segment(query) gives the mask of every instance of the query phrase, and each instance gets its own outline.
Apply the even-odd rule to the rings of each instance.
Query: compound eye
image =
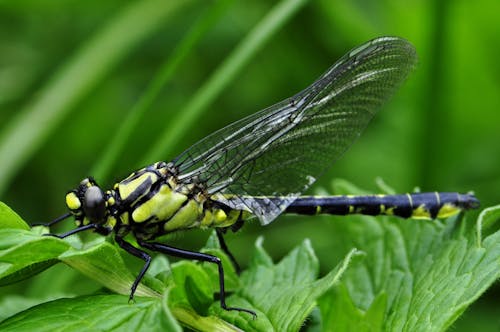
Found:
[[[85,191],[84,198],[84,204],[83,209],[86,217],[93,223],[104,222],[104,219],[106,210],[106,206],[104,196],[104,194],[100,188],[96,186],[91,186]]]

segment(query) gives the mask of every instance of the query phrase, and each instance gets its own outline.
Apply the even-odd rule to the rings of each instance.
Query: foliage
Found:
[[[67,242],[39,236],[42,228],[29,229],[23,220],[46,221],[62,213],[64,193],[86,175],[94,175],[102,185],[109,185],[154,158],[168,161],[197,140],[227,124],[289,96],[303,88],[352,47],[380,35],[403,36],[415,45],[420,59],[418,69],[386,109],[382,110],[362,137],[322,180],[326,187],[333,176],[350,179],[360,186],[372,188],[373,177],[381,176],[402,193],[419,184],[423,190],[458,191],[474,190],[485,207],[498,203],[500,156],[497,152],[500,94],[498,1],[459,2],[430,0],[411,3],[384,0],[371,3],[356,1],[282,1],[275,5],[267,1],[240,2],[231,0],[170,2],[149,0],[126,3],[118,1],[55,1],[49,3],[36,1],[4,2],[0,4],[0,191],[3,200],[22,214],[23,218],[0,214],[4,229],[0,250],[10,250],[16,271],[3,278],[4,284],[28,278],[2,288],[0,317],[7,318],[37,304],[58,299],[93,294],[103,280],[114,280],[112,290],[123,295],[140,262],[125,259],[128,268],[94,282],[78,274],[76,269],[90,275],[102,275],[102,266],[89,264],[89,257],[99,257],[103,265],[116,263],[118,255],[114,243],[74,238]],[[438,259],[441,252],[427,242],[455,240],[471,254],[486,246],[490,238],[476,236],[476,246],[471,245],[471,222],[419,223],[411,227],[383,217],[369,223],[370,218],[283,218],[265,228],[250,224],[228,242],[244,266],[249,260],[247,249],[262,232],[271,257],[282,257],[305,237],[309,237],[321,264],[320,275],[327,275],[355,246],[369,256],[360,263],[350,264],[339,285],[329,289],[307,320],[311,329],[329,309],[346,318],[363,317],[359,324],[376,330],[396,303],[389,293],[380,296],[381,282],[373,284],[356,279],[361,266],[382,278],[370,264],[379,261],[370,256],[373,249],[391,251],[385,246],[372,248],[372,231],[399,243],[416,242],[407,232],[431,236],[415,247]],[[455,331],[498,330],[498,287],[494,287],[454,325]],[[154,298],[139,298],[150,311],[158,313],[158,292],[170,300],[177,297],[175,289],[165,288],[169,269],[161,263],[142,291]],[[172,240],[174,246],[200,248],[206,239],[196,233]],[[208,292],[202,292],[190,302],[203,315]],[[407,258],[402,267],[425,270],[430,266]],[[173,311],[181,321],[198,318],[192,311]],[[394,227],[410,227],[409,231],[394,235]],[[452,296],[458,302],[450,306],[459,314],[458,304],[469,305]],[[449,237],[433,235],[435,231],[449,230]],[[29,253],[29,261],[16,260],[22,252]],[[334,316],[340,327],[352,322]],[[228,274],[232,286],[244,284]],[[496,220],[485,212],[480,220]],[[188,264],[190,270],[198,271],[200,266]],[[64,260],[72,269],[56,263]],[[403,246],[410,254],[416,248]],[[407,269],[399,273],[409,279]],[[101,303],[113,300],[104,295]],[[409,297],[408,315],[413,307]]]
[[[206,263],[202,266],[184,261],[169,265],[158,261],[152,269],[158,278],[149,275],[147,286],[140,284],[135,295],[139,298],[135,305],[127,303],[129,290],[134,278],[121,258],[118,247],[104,241],[83,246],[77,241],[74,246],[65,241],[39,233],[38,227],[29,231],[25,230],[26,224],[13,229],[11,220],[17,217],[6,205],[2,206],[4,219],[0,220],[0,245],[3,249],[0,258],[0,283],[5,285],[26,279],[59,261],[65,263],[108,288],[125,296],[99,294],[59,299],[42,303],[8,318],[0,324],[1,331],[17,331],[28,330],[49,331],[63,327],[68,331],[76,331],[100,329],[111,330],[142,328],[161,331],[179,329],[178,323],[171,317],[176,317],[183,325],[202,331],[225,330],[240,328],[245,330],[266,331],[272,329],[293,331],[298,329],[313,308],[316,300],[337,282],[352,258],[357,255],[356,250],[352,250],[338,267],[322,278],[317,278],[319,265],[309,242],[305,241],[275,266],[261,245],[262,239],[257,242],[253,260],[249,268],[241,276],[241,285],[228,259],[220,249],[211,247],[204,250],[223,258],[229,290],[234,289],[236,293],[229,298],[228,305],[244,307],[255,311],[259,316],[255,321],[250,314],[223,311],[218,302],[212,299],[212,294],[217,291],[217,271]],[[215,234],[208,241],[212,244],[216,243]],[[217,316],[225,318],[231,325],[220,320]],[[40,327],[40,320],[48,321]]]
[[[12,312],[9,297],[5,297],[1,311],[10,313],[0,325],[2,331],[18,331],[29,330],[48,331],[62,327],[67,331],[135,329],[139,327],[154,330],[179,330],[180,325],[202,331],[226,330],[265,331],[298,331],[318,305],[319,317],[302,330],[346,331],[355,329],[362,331],[396,330],[405,331],[443,331],[453,323],[473,301],[479,297],[500,275],[500,232],[492,228],[500,217],[500,206],[484,210],[474,226],[462,216],[451,218],[443,222],[404,222],[387,217],[355,217],[343,227],[343,236],[347,248],[359,247],[363,252],[352,248],[334,270],[319,278],[319,263],[308,239],[275,265],[262,246],[262,237],[257,241],[250,265],[238,278],[230,261],[218,247],[215,232],[210,238],[204,251],[222,257],[226,273],[227,288],[232,294],[228,299],[228,305],[247,308],[257,312],[257,319],[246,313],[228,312],[211,296],[218,291],[217,271],[213,264],[182,261],[169,265],[164,256],[156,258],[145,283],[138,286],[136,303],[128,303],[129,288],[135,278],[121,258],[119,247],[102,239],[84,245],[74,237],[69,241],[43,235],[47,230],[40,226],[27,230],[27,225],[19,222],[19,216],[3,204],[0,211],[0,284],[5,285],[25,280],[58,262],[63,262],[118,294],[97,294],[57,298],[31,307],[38,299],[25,298],[25,304],[17,307],[29,309]],[[48,283],[54,293],[69,294],[71,289],[58,288],[57,283]],[[493,231],[485,237],[483,226]],[[42,328],[39,320],[46,320]]]

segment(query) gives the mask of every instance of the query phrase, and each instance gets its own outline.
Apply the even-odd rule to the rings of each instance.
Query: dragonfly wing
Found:
[[[245,209],[256,215],[264,225],[269,223],[281,213],[299,194],[305,190],[349,148],[384,102],[391,97],[415,66],[417,58],[413,46],[404,39],[392,37],[381,37],[368,42],[352,50],[338,61],[310,86],[292,97],[238,121],[208,136],[196,143],[174,160],[181,181],[198,181],[205,184],[212,197],[234,208]],[[263,196],[269,199],[253,200],[251,196]]]

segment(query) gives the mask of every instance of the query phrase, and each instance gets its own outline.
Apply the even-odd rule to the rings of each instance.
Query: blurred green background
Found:
[[[96,175],[99,183],[107,187],[143,164],[161,160],[170,160],[199,139],[221,127],[292,95],[308,85],[351,48],[377,36],[394,35],[406,38],[414,44],[420,57],[417,69],[393,100],[385,107],[350,151],[325,175],[314,189],[331,191],[331,179],[344,178],[363,188],[377,192],[375,178],[380,177],[398,192],[412,191],[416,187],[426,191],[474,191],[485,207],[499,203],[500,83],[500,2],[495,0],[419,1],[287,1],[280,5],[267,1],[191,1],[177,2],[150,0],[124,4],[120,1],[51,1],[0,2],[0,198],[30,222],[44,222],[64,213],[64,194],[87,175]],[[304,236],[311,238],[325,271],[335,265],[341,255],[333,254],[327,218],[304,219],[295,217],[284,217],[265,228],[249,224],[241,233],[228,236],[228,244],[244,264],[256,237],[263,233],[266,248],[278,258],[300,242]],[[499,289],[493,288],[455,324],[455,331],[467,331],[472,326],[483,331],[500,329]],[[147,112],[117,141],[125,143],[124,150],[108,147],[129,115],[142,108]],[[194,249],[201,246],[208,233],[202,231],[176,238],[174,244]],[[165,60],[171,79],[148,90],[153,79],[159,82]],[[268,29],[263,21],[270,14],[275,27]],[[166,133],[166,145],[150,152]],[[19,286],[30,291],[27,285],[10,287],[8,292],[19,292]],[[74,276],[79,283],[84,276]]]

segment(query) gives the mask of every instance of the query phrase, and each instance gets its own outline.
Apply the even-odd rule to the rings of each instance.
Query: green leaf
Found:
[[[100,315],[101,311],[100,305],[107,306],[116,304],[125,320],[134,320],[138,313],[128,303],[129,292],[136,275],[131,273],[123,261],[119,248],[101,238],[84,246],[75,240],[77,236],[62,240],[54,237],[40,236],[38,230],[33,232],[16,229],[0,229],[0,243],[7,249],[0,251],[1,267],[0,281],[4,284],[19,281],[41,271],[36,268],[40,261],[48,264],[45,268],[59,261],[63,262],[112,290],[126,296],[105,295],[65,299],[48,302],[22,312],[6,320],[0,327],[7,329],[32,330],[42,315],[55,319],[54,325],[67,326],[71,331],[73,322],[68,322],[66,317],[60,318],[55,311],[61,311],[64,315],[64,310],[58,308],[67,306],[76,312],[86,305],[86,301],[96,302],[94,307]],[[236,328],[215,317],[203,317],[190,308],[194,308],[204,313],[213,302],[213,294],[212,283],[202,265],[187,261],[182,261],[172,265],[171,271],[166,274],[171,276],[163,280],[159,280],[147,274],[137,289],[135,300],[139,303],[146,301],[142,296],[157,299],[161,298],[160,293],[167,294],[167,286],[175,284],[172,294],[171,306],[175,308],[175,317],[185,325],[201,331],[234,331]],[[15,312],[32,304],[39,304],[44,299],[28,298],[3,299],[9,300],[11,312]],[[92,325],[86,325],[85,320],[99,324],[101,319],[94,310],[89,310],[86,314],[78,313],[82,327],[92,329]],[[153,260],[152,273],[163,275],[169,266],[168,261],[160,257]],[[162,313],[155,309],[148,315],[157,315],[158,317],[150,317],[152,321],[162,319]],[[117,329],[122,329],[120,321],[116,321]],[[163,312],[169,311],[163,303]],[[123,330],[130,326],[123,323]],[[70,246],[71,242],[81,249]],[[106,298],[114,299],[109,304]],[[55,328],[51,325],[47,329]]]
[[[5,228],[16,228],[20,229],[29,230],[30,227],[22,218],[3,202],[0,202],[0,229]]]
[[[231,261],[221,248],[215,231],[213,231],[209,237],[204,247],[201,252],[209,254],[217,257],[221,260],[223,267],[224,271],[226,291],[230,292],[240,287],[240,280],[238,275]],[[219,287],[219,282],[218,269],[216,265],[212,263],[205,262],[203,265],[205,270],[208,274],[211,281],[212,288],[218,293]]]
[[[148,270],[148,274],[149,274],[160,281],[165,285],[169,284],[171,277],[172,269],[168,260],[165,255],[159,255],[154,257]]]
[[[58,297],[48,298],[31,298],[26,296],[16,295],[7,295],[2,297],[0,301],[0,322],[20,312],[28,309],[36,305],[56,299]]]
[[[117,247],[107,242],[102,242],[83,250],[71,249],[59,256],[60,260],[110,289],[120,294],[130,294],[130,288],[135,279],[135,277],[127,267],[124,262]],[[142,283],[137,287],[136,295],[140,296],[157,297],[161,295],[157,290],[161,291],[164,288],[161,282],[148,277],[152,284],[148,285],[156,288],[154,290],[146,286]]]
[[[341,283],[332,288],[319,299],[319,306],[321,311],[322,323],[322,331],[357,331],[361,332],[378,331],[382,330],[386,308],[386,304],[387,298],[385,293],[381,293],[372,303],[367,311],[363,311],[357,308],[350,297],[347,289],[345,285]]]
[[[257,315],[255,321],[249,313],[223,310],[213,295],[219,291],[218,274],[215,264],[181,261],[169,266],[168,261],[160,254],[137,292],[137,296],[149,296],[149,300],[137,297],[138,303],[160,303],[162,311],[151,311],[160,321],[167,311],[160,295],[170,293],[168,302],[174,317],[184,325],[199,331],[233,331],[239,328],[246,331],[299,330],[312,312],[316,318],[311,330],[343,331],[353,330],[362,331],[394,330],[409,331],[446,330],[500,275],[500,233],[495,226],[500,217],[500,206],[484,209],[474,226],[460,216],[443,221],[420,221],[381,217],[351,216],[347,218],[332,218],[331,222],[338,228],[330,233],[333,240],[348,253],[343,261],[324,277],[318,279],[319,263],[307,239],[275,265],[262,246],[262,238],[256,242],[255,251],[249,268],[238,278],[227,256],[221,251],[214,231],[203,251],[220,257],[224,267],[228,293],[227,305],[256,311]],[[64,240],[39,235],[45,228],[35,228],[30,231],[14,228],[2,228],[0,232],[0,280],[3,284],[21,280],[60,260],[116,292],[121,293],[120,309],[126,307],[130,287],[136,275],[129,270],[122,260],[121,249],[101,238],[84,246],[73,237]],[[57,303],[67,303],[78,312],[78,301],[86,301],[87,297],[48,302],[34,307],[7,319],[0,327],[33,328],[40,314],[51,316]],[[17,301],[19,308],[41,301],[36,299]],[[96,321],[92,309],[87,316],[81,314],[81,320]],[[122,314],[127,317],[137,313],[124,309]],[[94,296],[98,305],[107,302]],[[40,310],[49,307],[50,314]],[[115,295],[101,295],[104,299]],[[313,311],[319,302],[319,311]],[[364,250],[363,254],[352,247]]]
[[[215,332],[236,331],[241,332],[241,330],[225,321],[215,316],[211,316],[205,317],[199,315],[192,310],[184,308],[179,307],[175,307],[171,309],[174,315],[183,325],[188,327],[193,330],[198,331]]]
[[[343,237],[331,239],[346,250],[355,246],[366,253],[366,259],[347,270],[341,282],[323,297],[320,302],[323,319],[323,328],[330,331],[348,331],[353,330],[444,331],[500,276],[500,232],[491,230],[493,224],[500,219],[500,205],[483,211],[475,227],[461,215],[442,221],[428,221],[406,220],[384,217],[351,216],[347,219],[332,218],[335,228],[334,234]],[[481,242],[482,225],[490,225],[490,234]]]
[[[484,209],[479,216],[476,224],[476,228],[477,246],[480,247],[482,246],[483,237],[483,233],[491,231],[493,228],[493,233],[495,230],[492,226],[500,220],[500,209],[496,206]]]
[[[170,303],[174,306],[180,305],[186,307],[192,307],[201,313],[206,314],[208,307],[213,301],[213,290],[211,287],[211,282],[205,270],[200,265],[190,261],[180,261],[172,265],[172,272],[173,282],[175,286],[172,290],[171,301]]]
[[[59,255],[71,247],[68,243],[52,237],[42,237],[34,232],[13,228],[7,229],[0,229],[0,248],[4,248],[0,252],[0,286],[23,280],[44,270],[56,263]]]
[[[18,314],[0,323],[0,330],[5,331],[68,331],[135,331],[139,330],[148,331],[181,331],[179,324],[175,321],[166,307],[162,305],[162,299],[143,298],[139,299],[133,304],[129,304],[125,296],[115,295],[95,295],[66,299],[61,299],[39,305]]]
[[[207,315],[209,306],[214,303],[214,294],[219,292],[219,279],[218,268],[215,264],[206,262],[202,264],[196,263],[192,261],[182,261],[172,264],[172,270],[173,282],[175,286],[172,290],[170,298],[170,303],[174,306],[179,305],[188,306],[195,309],[196,312],[203,315]],[[216,256],[220,259],[223,264],[226,290],[228,293],[240,287],[239,278],[226,254],[220,248],[218,240],[214,230],[201,252]]]
[[[262,239],[258,239],[256,246],[254,256],[248,270],[244,271],[241,276],[242,287],[235,295],[228,298],[228,305],[235,307],[240,307],[256,311],[257,319],[253,320],[250,314],[224,311],[219,306],[213,305],[213,310],[221,317],[246,331],[266,331],[270,330],[285,331],[296,331],[301,327],[304,321],[314,308],[316,300],[338,281],[353,259],[361,256],[358,251],[352,250],[340,264],[323,278],[317,279],[318,269],[318,262],[311,247],[310,242],[306,240],[275,265],[262,247]]]

